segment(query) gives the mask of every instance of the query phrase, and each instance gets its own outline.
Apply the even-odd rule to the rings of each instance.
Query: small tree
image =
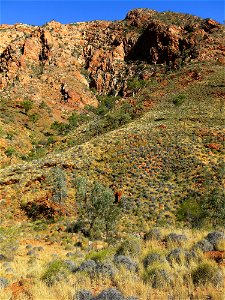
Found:
[[[135,77],[133,78],[129,80],[128,79],[127,86],[128,84],[128,89],[132,90],[133,94],[133,97],[142,89],[146,86],[146,81],[143,80]]]
[[[120,208],[114,203],[115,197],[113,191],[109,188],[105,187],[96,181],[91,188],[88,188],[88,184],[87,180],[83,177],[78,177],[75,183],[77,194],[77,202],[78,222],[81,226],[85,226],[88,231],[90,236],[94,238],[98,237],[100,235],[104,235],[105,238],[108,239],[114,235],[117,222],[120,215]]]
[[[57,203],[62,204],[64,201],[64,199],[67,195],[67,186],[66,179],[64,171],[60,168],[59,167],[55,167],[52,172],[53,182],[52,193],[53,191],[53,201]]]
[[[100,230],[105,233],[106,239],[113,235],[119,215],[120,210],[119,210],[118,206],[114,203],[115,199],[115,197],[113,191],[109,188],[103,186],[99,183],[95,183],[92,190],[91,195],[91,201],[93,205],[93,213],[92,217],[94,218],[93,221],[93,228],[95,231]]]

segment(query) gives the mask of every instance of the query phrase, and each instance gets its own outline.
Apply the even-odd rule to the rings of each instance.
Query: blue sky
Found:
[[[212,0],[191,0],[187,1],[183,0],[151,0],[147,1],[137,0],[126,0],[122,1],[118,0],[107,0],[101,1],[91,0],[87,1],[75,0],[47,0],[32,1],[30,0],[0,0],[0,24],[6,24],[23,23],[35,25],[41,25],[53,19],[62,23],[68,23],[81,21],[98,20],[116,20],[123,19],[128,11],[134,8],[147,8],[154,9],[158,11],[171,11],[188,13],[205,18],[209,17],[223,23],[225,19],[225,0],[214,1]]]

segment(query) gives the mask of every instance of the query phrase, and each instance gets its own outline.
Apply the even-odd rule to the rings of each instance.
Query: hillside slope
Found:
[[[143,221],[174,222],[174,214],[181,203],[192,197],[207,197],[215,187],[221,189],[224,185],[223,171],[224,139],[224,38],[224,26],[210,19],[203,20],[194,16],[171,13],[159,13],[149,10],[140,9],[129,12],[123,21],[112,22],[98,21],[65,25],[53,21],[40,27],[17,24],[13,26],[2,25],[0,29],[1,37],[1,111],[0,143],[1,159],[1,197],[5,211],[12,205],[12,213],[19,210],[22,203],[32,199],[36,201],[40,198],[51,200],[54,177],[54,167],[59,166],[66,175],[68,191],[65,201],[69,211],[74,197],[73,176],[87,176],[92,181],[98,180],[109,186],[113,186],[115,191],[120,190],[138,217],[141,210]]]
[[[55,175],[51,172],[55,166],[59,166],[67,176],[68,194],[67,203],[73,202],[74,190],[71,183],[74,176],[86,176],[92,181],[96,180],[123,191],[123,195],[136,212],[142,211],[142,218],[146,221],[152,220],[173,221],[175,212],[179,204],[189,197],[195,195],[206,195],[213,188],[224,187],[224,142],[225,138],[224,123],[224,111],[221,105],[221,99],[211,93],[211,84],[219,87],[223,85],[223,68],[214,66],[214,72],[208,78],[199,82],[195,82],[185,89],[185,94],[164,95],[156,106],[139,118],[130,123],[108,133],[104,133],[80,145],[68,149],[63,149],[57,154],[50,154],[45,158],[35,161],[5,168],[0,171],[1,193],[8,200],[5,204],[6,211],[10,205],[18,207],[22,202],[33,199],[37,200],[45,195],[51,194],[52,187],[50,178]],[[90,124],[86,124],[82,131],[89,136]],[[182,104],[177,106],[176,101],[181,95],[185,97]],[[71,134],[69,143],[77,138]],[[224,88],[219,88],[219,95],[224,93]],[[65,139],[64,148],[67,144]]]

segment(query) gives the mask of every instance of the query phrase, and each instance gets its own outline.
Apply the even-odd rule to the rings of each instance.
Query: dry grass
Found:
[[[174,286],[158,288],[152,288],[150,283],[144,280],[146,271],[142,262],[145,256],[150,253],[159,253],[164,257],[173,249],[177,247],[177,245],[170,244],[166,246],[165,243],[156,240],[146,241],[140,241],[141,247],[141,255],[134,260],[138,263],[139,269],[138,273],[128,271],[125,267],[121,267],[114,277],[104,276],[90,277],[83,273],[69,273],[67,277],[54,284],[49,286],[41,279],[50,261],[54,260],[52,254],[57,254],[58,260],[73,259],[78,266],[89,252],[88,248],[78,250],[84,255],[71,258],[66,258],[65,244],[64,246],[58,242],[51,243],[33,239],[27,240],[23,239],[19,241],[19,247],[10,266],[14,271],[10,274],[5,274],[5,267],[1,263],[0,276],[7,278],[10,282],[9,286],[1,290],[0,300],[10,299],[13,300],[50,300],[58,299],[63,300],[72,300],[75,293],[81,289],[90,290],[95,296],[106,288],[115,287],[119,290],[126,296],[136,296],[141,300],[165,300],[171,297],[184,300],[192,298],[202,300],[209,296],[214,300],[223,300],[223,288],[217,288],[209,284],[202,286],[195,286],[192,281],[191,277],[191,273],[198,265],[198,261],[192,261],[188,267],[183,259],[180,263],[174,263],[171,267],[167,262],[163,263],[155,263],[149,268],[163,268],[173,275],[175,282]],[[172,232],[185,234],[188,238],[187,243],[182,247],[189,249],[198,241],[205,237],[207,233],[207,231],[170,228],[160,228],[163,237]],[[40,252],[37,258],[27,255],[26,243],[35,246],[43,246],[44,250]],[[206,262],[216,266],[218,265],[199,253],[202,262]],[[116,253],[111,245],[108,253]]]

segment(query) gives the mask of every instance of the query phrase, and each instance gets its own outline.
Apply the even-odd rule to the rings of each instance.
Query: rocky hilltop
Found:
[[[96,89],[98,93],[124,94],[127,86],[127,79],[135,75],[135,64],[142,62],[153,65],[158,64],[165,64],[170,67],[176,68],[183,62],[191,59],[224,61],[224,46],[220,37],[214,34],[222,29],[222,25],[210,19],[202,20],[196,17],[172,13],[159,13],[151,10],[137,9],[129,12],[124,20],[115,22],[99,21],[76,23],[65,25],[52,21],[40,27],[18,24],[11,26],[1,25],[0,29],[1,39],[1,88],[16,95],[18,89],[24,89],[22,94],[38,102],[45,101],[50,104],[57,103],[64,95],[61,85],[65,85],[68,96],[68,107],[83,108],[85,104],[98,105],[95,97],[88,92],[88,87]]]

